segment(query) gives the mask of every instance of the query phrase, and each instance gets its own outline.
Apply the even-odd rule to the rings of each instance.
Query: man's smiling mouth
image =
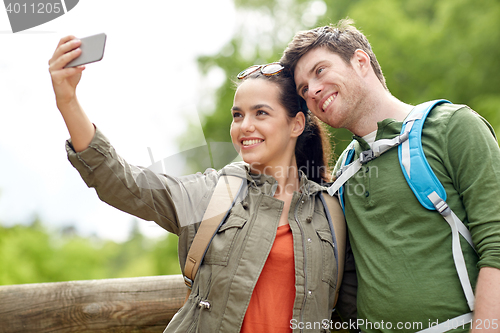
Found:
[[[322,110],[325,111],[327,107],[328,107],[330,103],[334,101],[337,95],[337,93],[331,96],[324,102],[322,106]]]

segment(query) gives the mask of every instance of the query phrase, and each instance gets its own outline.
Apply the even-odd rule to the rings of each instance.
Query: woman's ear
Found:
[[[292,137],[297,137],[301,135],[304,130],[305,126],[305,122],[306,122],[304,113],[302,112],[298,112],[296,116],[294,117],[292,121],[293,123],[292,133]]]

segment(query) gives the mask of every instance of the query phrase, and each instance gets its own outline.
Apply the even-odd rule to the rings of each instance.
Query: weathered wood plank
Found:
[[[181,275],[147,277],[50,283],[4,286],[0,286],[0,332],[12,333],[23,332],[55,332],[59,333],[76,332],[162,332],[175,313],[182,305],[187,290]]]

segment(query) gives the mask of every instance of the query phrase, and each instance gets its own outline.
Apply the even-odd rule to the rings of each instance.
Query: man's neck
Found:
[[[389,118],[402,122],[410,112],[413,106],[405,103],[392,96],[388,91],[383,94],[380,94],[379,98],[372,101],[366,106],[369,108],[369,112],[364,112],[362,116],[349,130],[354,134],[362,137],[378,129],[377,123]]]

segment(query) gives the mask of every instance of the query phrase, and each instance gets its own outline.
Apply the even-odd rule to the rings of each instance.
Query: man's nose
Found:
[[[318,97],[322,90],[322,86],[318,83],[313,83],[313,84],[309,86],[309,88],[308,93],[309,97],[314,99]]]

